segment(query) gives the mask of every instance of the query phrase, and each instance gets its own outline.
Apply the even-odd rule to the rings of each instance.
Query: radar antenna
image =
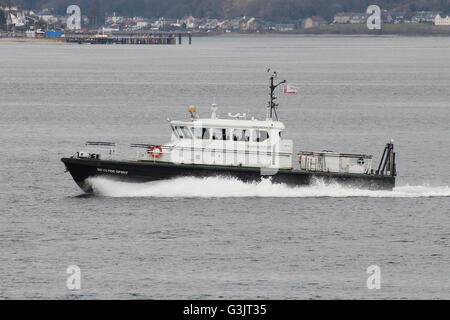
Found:
[[[277,121],[278,121],[278,117],[276,111],[277,106],[278,108],[278,104],[274,101],[278,98],[275,95],[275,90],[279,85],[284,84],[286,83],[286,79],[276,84],[274,84],[274,80],[275,82],[277,77],[277,73],[275,70],[270,77],[270,86],[269,84],[270,90],[270,98],[268,108],[267,116],[267,120],[273,120],[273,115],[275,115]],[[268,69],[267,72],[270,72],[270,69]]]

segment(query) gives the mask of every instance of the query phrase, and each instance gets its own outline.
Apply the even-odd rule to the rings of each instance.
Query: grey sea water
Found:
[[[59,299],[144,299],[207,298],[332,299],[337,298],[450,299],[450,58],[450,38],[307,37],[299,38],[195,38],[192,46],[125,46],[0,44],[0,299]],[[164,143],[171,133],[165,118],[186,119],[186,105],[195,104],[202,115],[208,115],[210,103],[218,103],[220,115],[244,111],[260,118],[265,115],[269,66],[300,89],[300,94],[280,97],[279,115],[287,127],[284,135],[295,140],[295,150],[329,150],[374,154],[377,162],[387,140],[395,139],[398,165],[398,187],[392,192],[365,191],[318,184],[307,188],[293,188],[269,183],[247,184],[225,179],[201,179],[188,178],[150,184],[124,184],[101,179],[94,181],[99,195],[84,197],[58,159],[77,152],[88,139],[118,142],[120,157],[133,157],[128,148],[129,143]],[[69,291],[66,287],[66,267],[77,264],[81,269],[81,291]],[[381,269],[381,290],[368,290],[366,268],[377,264]]]

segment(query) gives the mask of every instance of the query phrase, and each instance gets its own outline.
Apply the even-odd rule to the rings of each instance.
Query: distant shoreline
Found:
[[[418,29],[413,29],[402,27],[388,27],[384,29],[371,31],[365,29],[365,25],[359,25],[357,29],[350,29],[354,32],[349,32],[350,30],[340,27],[337,30],[334,25],[333,28],[314,28],[305,30],[280,33],[265,32],[257,33],[234,32],[226,33],[192,33],[192,37],[205,38],[209,37],[226,38],[315,38],[357,38],[376,37],[385,38],[408,37],[450,37],[450,28],[437,28],[433,26],[425,26]],[[37,38],[15,37],[0,37],[0,44],[50,44],[57,45],[68,44],[73,45],[75,44],[66,42],[64,38]]]
[[[299,29],[283,33],[226,33],[222,36],[233,37],[238,37],[244,35],[249,35],[273,37],[310,37],[321,36],[350,37],[365,37],[369,36],[380,37],[410,36],[410,37],[421,36],[450,36],[450,26],[436,26],[429,24],[383,24],[380,30],[369,30],[365,24],[335,24],[333,25],[327,25],[306,29]]]
[[[294,33],[222,33],[224,34],[219,34],[204,36],[198,36],[201,37],[214,37],[237,38],[259,37],[272,38],[288,38],[309,37],[333,37],[337,38],[358,37],[401,37],[407,35],[387,34],[342,34],[324,33],[316,34]],[[421,34],[417,36],[422,36]]]

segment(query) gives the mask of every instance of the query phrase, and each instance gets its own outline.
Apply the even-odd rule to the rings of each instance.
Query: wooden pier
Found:
[[[94,34],[66,33],[65,38],[66,42],[84,44],[82,43],[95,44],[116,44],[139,45],[168,45],[183,44],[183,38],[187,38],[187,43],[192,45],[192,37],[191,33],[184,33],[140,32],[115,32],[110,34]]]

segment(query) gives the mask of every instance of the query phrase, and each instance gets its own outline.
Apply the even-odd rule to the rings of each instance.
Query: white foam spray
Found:
[[[421,197],[450,197],[450,186],[444,186],[435,187],[426,185],[418,186],[397,186],[393,191],[379,190],[369,190],[354,188],[337,184],[326,184],[319,181],[310,186],[293,187],[277,183],[272,183],[268,178],[258,182],[246,183],[234,178],[212,177],[203,178],[187,177],[144,183],[130,183],[117,181],[102,177],[89,178],[95,194],[110,197],[199,197],[204,198],[245,197],[346,197],[414,198]]]

